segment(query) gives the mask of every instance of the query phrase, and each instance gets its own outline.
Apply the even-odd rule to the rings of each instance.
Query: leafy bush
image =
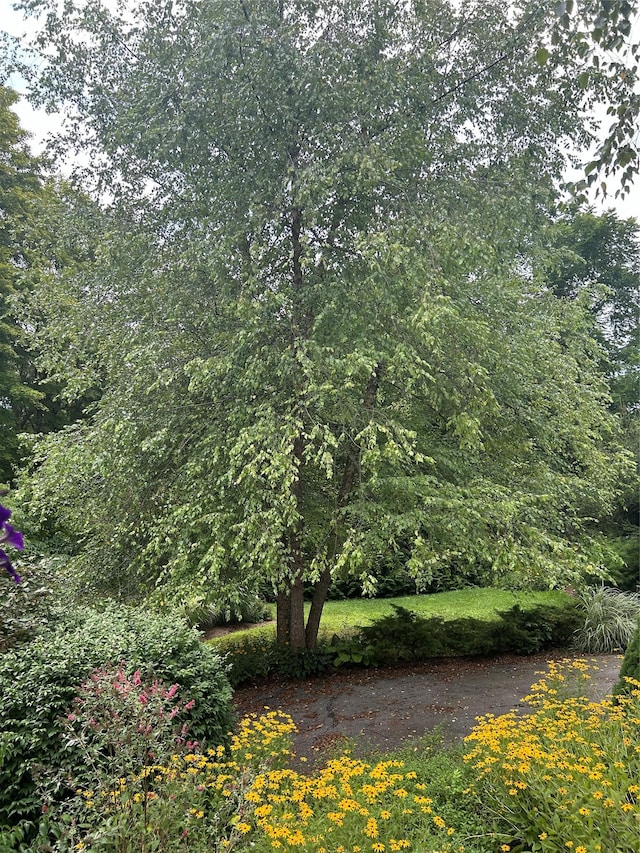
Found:
[[[88,608],[72,609],[66,622],[41,634],[31,643],[0,655],[0,725],[5,753],[0,768],[0,826],[36,817],[41,805],[34,779],[39,767],[66,767],[72,773],[84,759],[79,752],[64,742],[60,718],[71,704],[80,686],[94,668],[126,660],[131,672],[139,670],[144,681],[155,678],[180,685],[181,691],[195,702],[187,720],[192,737],[215,744],[225,741],[231,722],[231,690],[221,658],[199,640],[199,634],[177,618],[155,616],[147,611],[112,606],[100,613]]]
[[[22,582],[17,584],[3,572],[0,573],[0,653],[30,640],[43,630],[55,619],[56,609],[51,575],[43,564],[27,566],[20,564]]]
[[[289,717],[277,711],[259,717],[244,717],[228,748],[173,750],[169,755],[160,753],[152,763],[114,777],[115,763],[113,769],[103,762],[93,762],[94,749],[87,749],[88,766],[81,785],[64,807],[48,811],[33,849],[63,853],[73,849],[125,853],[156,853],[160,851],[180,851],[184,853],[207,853],[235,849],[243,836],[251,827],[242,821],[251,808],[248,795],[259,773],[271,768],[284,766],[289,757],[290,737],[295,728]]]
[[[578,606],[583,619],[582,623],[575,633],[574,640],[575,647],[580,651],[587,653],[610,653],[626,649],[636,629],[640,615],[640,594],[604,587],[589,588],[578,595]]]
[[[614,695],[619,695],[632,692],[632,684],[626,679],[633,679],[640,683],[640,624],[637,624],[635,632],[626,650],[620,671],[619,680],[614,689]]]

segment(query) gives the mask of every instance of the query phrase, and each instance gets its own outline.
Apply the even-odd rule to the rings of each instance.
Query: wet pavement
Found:
[[[261,713],[265,707],[289,712],[298,728],[293,750],[314,764],[321,762],[325,753],[345,738],[356,741],[363,751],[372,748],[390,750],[439,728],[446,743],[459,741],[472,730],[477,717],[490,713],[497,716],[513,710],[526,714],[528,706],[523,700],[542,673],[546,671],[548,661],[566,659],[569,655],[545,653],[526,657],[506,656],[489,659],[484,658],[446,659],[398,669],[339,669],[334,673],[305,681],[271,682],[242,687],[235,691],[234,702],[239,715],[252,712]],[[584,692],[589,698],[599,700],[609,693],[617,680],[622,660],[619,655],[597,655],[584,658],[598,667],[591,675]]]

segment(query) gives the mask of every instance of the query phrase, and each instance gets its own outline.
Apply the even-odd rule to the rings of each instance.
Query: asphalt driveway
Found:
[[[265,707],[282,710],[291,715],[299,730],[294,743],[297,756],[304,756],[313,764],[321,762],[324,754],[343,738],[354,739],[363,747],[371,746],[384,751],[420,737],[439,726],[446,743],[458,741],[471,731],[478,717],[490,713],[500,715],[511,710],[526,713],[528,706],[522,701],[545,669],[548,660],[566,658],[566,654],[547,654],[524,657],[504,656],[493,658],[447,659],[399,669],[339,669],[334,673],[305,681],[263,683],[239,688],[233,697],[239,715],[252,712],[261,713]],[[586,658],[597,665],[585,691],[589,698],[600,699],[609,692],[617,680],[622,658],[617,655],[600,655]]]

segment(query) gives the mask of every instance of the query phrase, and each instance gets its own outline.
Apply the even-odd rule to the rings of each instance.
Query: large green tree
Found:
[[[314,645],[328,584],[335,571],[354,570],[372,588],[371,561],[382,550],[410,547],[410,565],[420,582],[447,565],[500,583],[554,584],[588,566],[594,555],[584,537],[584,520],[610,508],[623,459],[610,439],[616,430],[587,313],[554,297],[526,263],[562,170],[565,146],[587,141],[577,116],[607,81],[584,85],[581,54],[558,48],[554,62],[542,61],[538,50],[556,24],[554,11],[537,3],[510,5],[485,0],[460,9],[446,2],[196,2],[130,4],[124,18],[97,3],[43,3],[28,4],[47,13],[42,37],[49,58],[38,84],[47,102],[71,107],[70,140],[90,154],[84,185],[101,195],[110,219],[91,268],[52,279],[36,296],[36,332],[50,369],[79,392],[100,373],[105,391],[91,421],[48,438],[40,446],[24,493],[44,515],[62,509],[70,527],[86,540],[89,563],[113,579],[203,588],[267,578],[277,592],[278,638],[296,648]],[[314,584],[311,612],[304,626],[303,581]]]
[[[548,282],[560,298],[583,299],[596,320],[596,331],[608,354],[610,362],[608,366],[616,408],[626,420],[634,418],[640,403],[640,387],[638,382],[640,365],[640,227],[635,219],[622,220],[612,211],[598,215],[592,209],[566,214],[557,220],[549,230],[552,251],[546,257]]]
[[[38,202],[42,197],[42,164],[29,153],[26,134],[20,127],[18,118],[12,109],[18,96],[10,89],[0,85],[0,482],[8,482],[19,456],[17,435],[28,428],[29,421],[37,416],[42,407],[43,394],[33,379],[30,360],[26,355],[26,330],[18,323],[16,306],[20,296],[21,273],[27,263],[28,254],[25,237],[35,216]]]
[[[634,589],[638,582],[638,565],[640,440],[640,227],[635,219],[622,220],[612,211],[598,215],[592,209],[565,214],[550,226],[549,233],[552,250],[546,257],[548,281],[559,298],[582,300],[595,318],[594,335],[602,343],[606,356],[602,369],[608,374],[612,396],[612,407],[621,418],[624,442],[636,459],[635,471],[630,472],[613,518],[605,521],[605,529],[615,538],[626,563],[626,571],[615,578]]]

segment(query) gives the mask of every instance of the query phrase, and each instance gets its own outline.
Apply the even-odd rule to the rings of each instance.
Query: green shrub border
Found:
[[[445,620],[441,617],[424,617],[404,607],[392,605],[394,611],[368,625],[357,627],[353,634],[321,639],[314,650],[295,651],[277,646],[274,627],[264,628],[257,632],[239,632],[211,641],[217,650],[227,655],[230,682],[234,688],[253,681],[272,677],[303,678],[324,673],[340,666],[393,666],[445,657],[489,656],[508,653],[527,655],[548,649],[566,647],[581,620],[575,603],[570,601],[561,605],[538,605],[524,609],[518,605],[497,613],[496,619],[486,620],[467,618]]]

